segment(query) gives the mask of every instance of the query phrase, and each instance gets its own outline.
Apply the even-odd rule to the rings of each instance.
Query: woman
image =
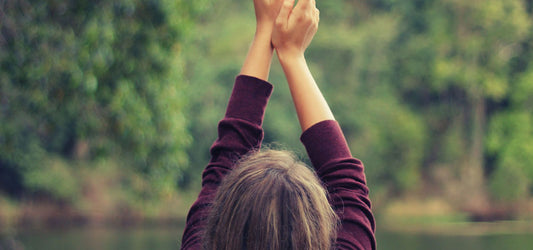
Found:
[[[182,249],[376,249],[374,236],[375,224],[371,210],[362,162],[352,157],[342,132],[310,72],[304,56],[305,51],[317,30],[320,15],[314,0],[299,0],[295,7],[294,0],[254,0],[257,24],[255,37],[233,89],[225,116],[219,123],[219,136],[211,149],[211,159],[202,176],[202,189],[197,200],[190,209],[182,241]],[[285,152],[259,150],[263,136],[262,124],[264,112],[273,87],[267,81],[274,47],[286,76],[302,130],[301,140],[307,150],[316,174]]]

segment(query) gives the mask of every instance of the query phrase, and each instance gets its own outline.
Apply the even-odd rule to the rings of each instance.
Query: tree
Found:
[[[0,172],[9,174],[17,179],[1,188],[10,190],[9,186],[15,186],[19,189],[43,191],[55,195],[51,187],[60,175],[51,175],[51,180],[32,180],[35,171],[55,171],[42,163],[44,159],[57,157],[69,160],[119,159],[124,168],[133,168],[151,178],[157,191],[173,189],[180,172],[187,167],[188,159],[185,151],[190,142],[190,137],[187,131],[185,81],[182,70],[183,62],[180,43],[190,32],[192,22],[205,5],[205,1],[153,1],[125,0],[103,1],[54,0],[40,1],[23,0],[19,1],[3,1],[0,10],[1,25],[0,48]]]
[[[398,57],[398,73],[407,85],[397,87],[414,108],[425,112],[430,122],[431,134],[435,135],[432,143],[434,148],[427,161],[435,163],[443,163],[457,166],[456,173],[460,188],[456,194],[459,199],[471,201],[466,206],[476,210],[484,209],[488,200],[485,188],[485,139],[487,135],[486,125],[493,114],[487,109],[487,102],[499,101],[505,97],[511,88],[512,59],[521,53],[519,44],[527,35],[530,28],[530,24],[523,1],[505,1],[501,0],[481,1],[465,1],[445,0],[443,1],[415,1],[403,4],[416,7],[406,9],[414,9],[423,14],[404,15],[407,24],[413,24],[405,27],[407,35],[398,41],[398,48],[403,47],[407,48]],[[422,61],[418,67],[404,60],[410,55],[421,56],[416,58]],[[441,154],[446,147],[460,147],[453,155]],[[435,112],[440,109],[446,112]],[[466,198],[459,194],[467,194]],[[450,141],[454,134],[456,138]],[[415,2],[422,3],[415,6]]]

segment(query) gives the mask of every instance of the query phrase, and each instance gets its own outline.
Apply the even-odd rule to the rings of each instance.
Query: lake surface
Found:
[[[168,249],[178,249],[183,228],[177,227],[144,227],[142,228],[83,228],[43,230],[28,230],[19,232],[9,237],[2,237],[0,244],[0,249],[11,249],[5,245],[19,245],[18,249],[33,250],[45,250],[49,249],[60,250],[91,250],[95,249],[102,250],[116,250],[129,249],[134,250],[147,249],[151,250]],[[403,232],[379,230],[377,234],[378,249],[386,250],[391,249],[428,250],[455,250],[459,249],[472,250],[510,250],[514,249],[523,250],[533,249],[533,232],[494,233],[466,235],[445,233],[425,232]]]
[[[411,233],[407,234],[395,232],[382,232],[377,235],[378,249],[394,249],[437,250],[455,250],[459,249],[470,250],[529,250],[533,249],[533,234],[523,233],[525,234],[501,234],[479,235],[472,235],[466,236],[454,235],[416,234]]]

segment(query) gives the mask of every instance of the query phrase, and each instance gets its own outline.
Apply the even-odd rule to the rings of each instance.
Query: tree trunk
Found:
[[[468,152],[461,170],[461,180],[464,198],[463,198],[465,209],[473,213],[474,217],[477,214],[481,216],[487,213],[489,208],[484,177],[484,142],[486,118],[486,112],[485,101],[482,95],[475,95],[471,100],[470,106],[471,110],[470,115],[470,119],[471,123],[467,126],[469,134]]]

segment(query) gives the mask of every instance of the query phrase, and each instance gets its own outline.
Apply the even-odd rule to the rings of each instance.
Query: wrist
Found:
[[[274,21],[257,21],[256,28],[256,34],[262,34],[266,35],[271,36],[273,31],[274,25]]]
[[[305,52],[294,49],[276,49],[276,53],[281,64],[289,64],[299,62],[306,62],[304,54],[304,53]]]
[[[271,50],[273,51],[272,40],[272,28],[268,29],[267,27],[261,28],[258,27],[254,36],[254,40],[253,41],[254,43],[266,46]]]

